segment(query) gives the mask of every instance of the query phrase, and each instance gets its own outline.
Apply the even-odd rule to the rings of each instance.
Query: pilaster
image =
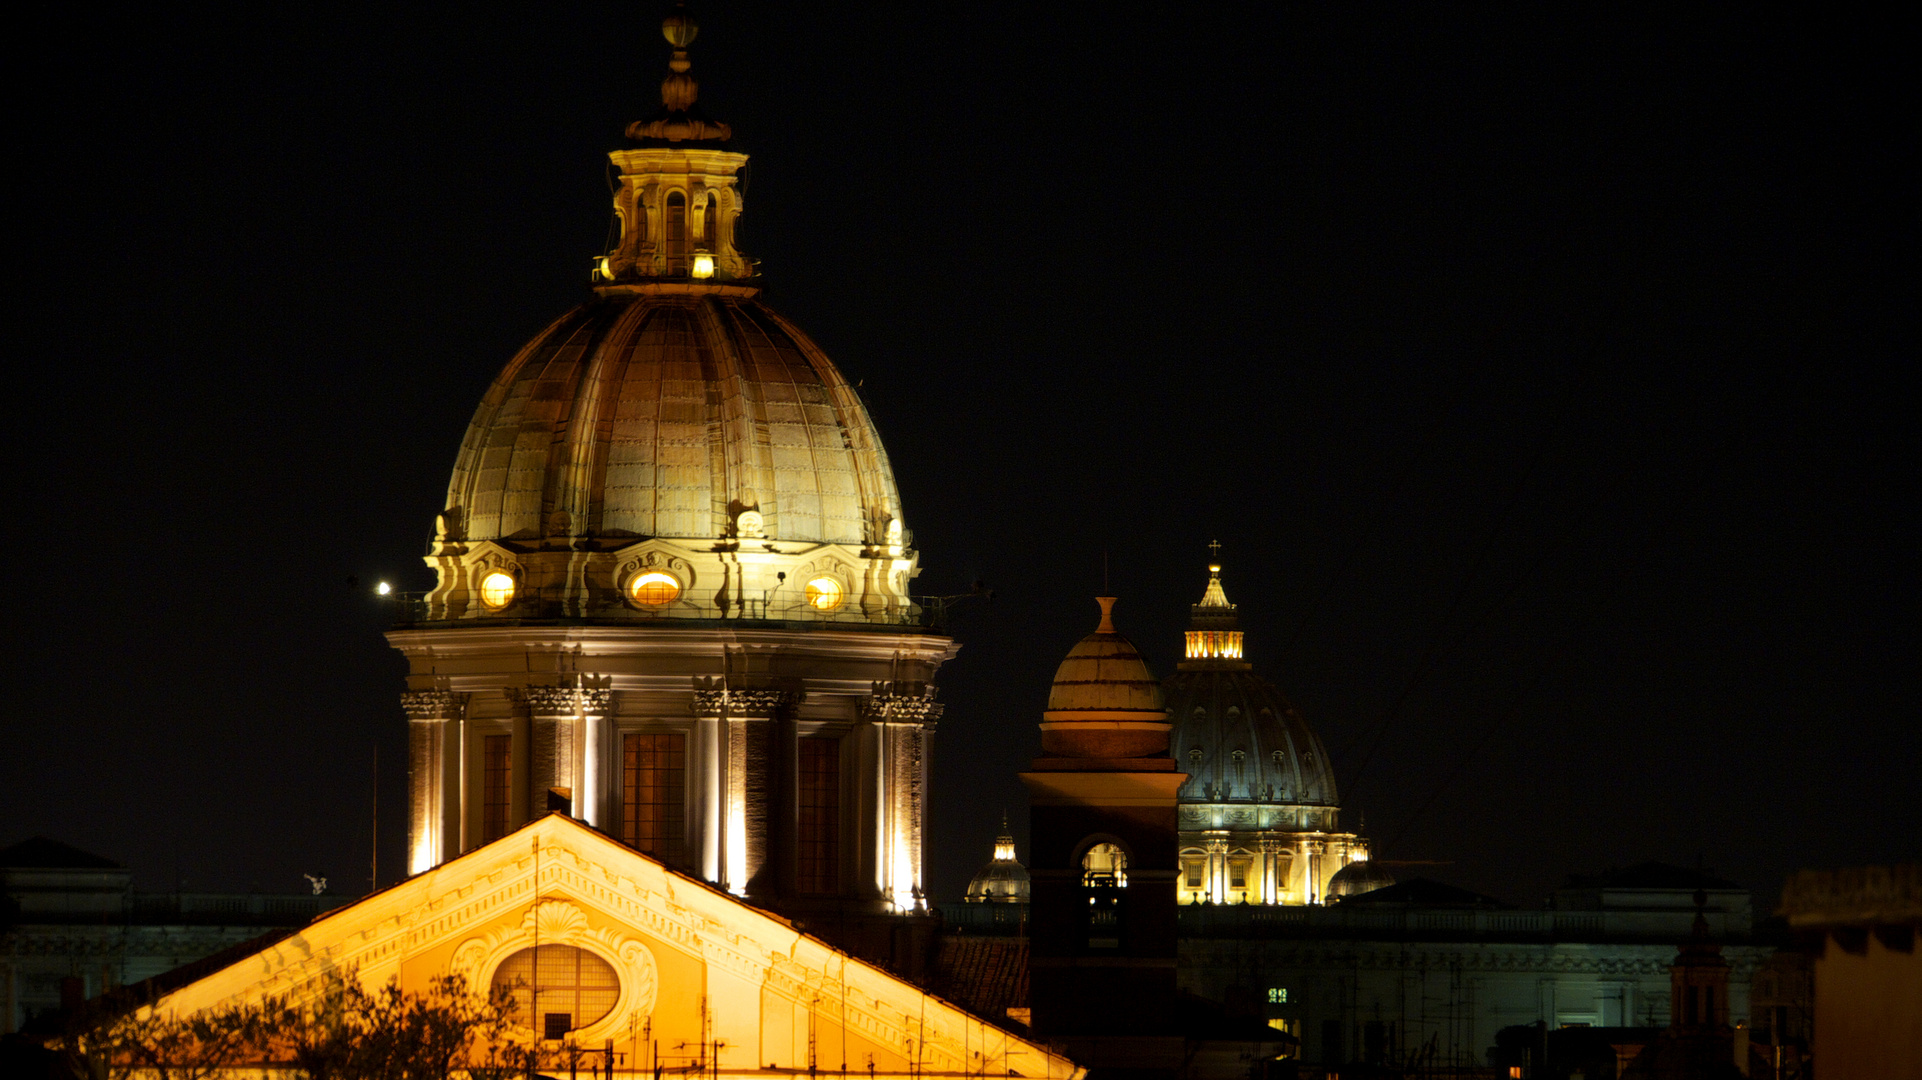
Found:
[[[455,853],[451,848],[459,843],[460,795],[459,755],[467,695],[441,690],[403,692],[402,706],[409,720],[409,874],[430,869]]]

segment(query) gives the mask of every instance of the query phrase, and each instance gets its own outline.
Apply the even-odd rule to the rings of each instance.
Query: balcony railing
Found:
[[[887,607],[866,609],[852,599],[831,610],[821,610],[801,597],[749,597],[722,607],[681,600],[658,607],[637,606],[612,589],[523,589],[499,609],[487,608],[472,596],[449,603],[431,603],[426,592],[394,593],[386,597],[395,625],[488,623],[501,624],[552,622],[614,622],[643,625],[653,623],[761,624],[792,628],[829,627],[851,629],[944,629],[955,606],[975,596],[916,596]]]
[[[1639,913],[1590,911],[1402,908],[1364,904],[1336,904],[1327,906],[1185,905],[1178,909],[1178,926],[1182,936],[1382,938],[1424,940],[1668,941],[1679,939],[1684,930],[1655,923]],[[1730,927],[1737,940],[1747,937],[1745,922],[1740,929]]]

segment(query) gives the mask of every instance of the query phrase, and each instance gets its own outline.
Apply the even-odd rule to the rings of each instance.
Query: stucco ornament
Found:
[[[500,965],[514,954],[537,945],[568,945],[593,953],[613,966],[620,980],[620,997],[606,1016],[578,1032],[582,1039],[596,1038],[624,1028],[630,1016],[638,1023],[652,1013],[659,995],[658,967],[650,947],[622,926],[593,926],[585,911],[569,899],[546,896],[528,907],[518,924],[499,927],[489,933],[467,939],[453,950],[449,972],[461,976],[473,992],[486,994]]]

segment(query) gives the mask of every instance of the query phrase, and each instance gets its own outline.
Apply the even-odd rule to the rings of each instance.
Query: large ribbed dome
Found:
[[[860,399],[823,352],[801,330],[754,298],[752,288],[711,287],[683,292],[607,294],[564,315],[523,348],[488,389],[463,442],[447,497],[447,532],[467,540],[531,541],[545,536],[710,539],[731,535],[744,511],[758,512],[760,533],[771,540],[845,544],[899,543],[900,502],[883,445]]]
[[[1201,603],[1194,606],[1185,659],[1163,686],[1173,723],[1172,752],[1189,778],[1179,791],[1180,802],[1206,804],[1247,803],[1334,807],[1337,803],[1334,775],[1322,742],[1302,717],[1272,684],[1255,674],[1243,655],[1243,636],[1219,578],[1220,566],[1210,565],[1210,581]]]

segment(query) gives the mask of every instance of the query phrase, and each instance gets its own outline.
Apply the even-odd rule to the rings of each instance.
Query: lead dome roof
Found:
[[[764,535],[775,540],[848,544],[901,542],[888,531],[901,517],[898,491],[881,439],[862,401],[824,353],[797,327],[744,290],[598,297],[561,317],[521,349],[488,389],[464,437],[447,496],[447,534],[467,540],[525,541],[548,535],[711,539],[732,534],[740,512],[759,511]]]
[[[1202,602],[1193,606],[1187,658],[1162,685],[1173,728],[1170,748],[1180,768],[1189,775],[1176,796],[1180,803],[1258,802],[1337,807],[1335,778],[1325,747],[1303,717],[1273,684],[1255,674],[1244,657],[1235,606],[1228,602],[1219,577],[1220,567],[1214,564]],[[1233,641],[1229,652],[1219,650],[1225,636]]]

